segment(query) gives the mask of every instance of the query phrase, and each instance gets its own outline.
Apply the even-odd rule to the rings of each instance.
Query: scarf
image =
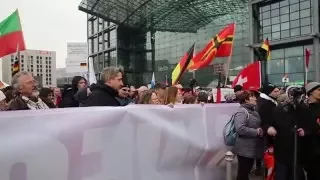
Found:
[[[21,97],[22,99],[27,105],[30,110],[46,109],[50,109],[49,108],[40,98],[37,98],[37,102],[35,102],[31,101],[28,97],[23,96]]]

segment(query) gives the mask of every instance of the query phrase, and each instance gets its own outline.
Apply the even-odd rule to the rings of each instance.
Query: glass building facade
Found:
[[[309,81],[319,81],[320,76],[319,71],[320,68],[319,63],[319,11],[319,0],[281,0],[279,1],[271,1],[267,2],[263,1],[255,1],[249,4],[249,8],[251,16],[250,26],[252,26],[251,43],[254,44],[251,48],[258,47],[263,39],[268,38],[271,43],[271,60],[268,61],[266,67],[267,80],[270,82],[280,86],[291,84],[303,84]],[[308,77],[306,80],[305,74],[306,70],[305,67],[306,49],[309,49],[311,53]],[[281,79],[286,75],[289,79],[289,83],[283,83]]]
[[[104,17],[100,14],[88,15],[88,36],[89,52],[94,62],[94,68],[98,76],[103,68],[109,66],[123,66],[125,71],[126,83],[131,85],[144,85],[150,83],[153,71],[157,81],[165,81],[166,77],[171,81],[171,73],[181,58],[195,42],[196,44],[195,52],[200,51],[209,41],[213,37],[224,27],[230,23],[236,22],[236,33],[231,58],[216,58],[209,67],[196,71],[194,74],[190,72],[185,73],[181,82],[185,85],[188,85],[189,79],[195,76],[198,82],[202,86],[216,86],[218,79],[217,72],[222,71],[226,72],[226,64],[230,59],[229,73],[223,73],[229,75],[230,81],[235,76],[249,63],[255,60],[254,48],[258,48],[263,40],[268,37],[271,43],[271,60],[267,62],[266,70],[268,81],[277,85],[283,85],[282,80],[283,75],[288,75],[290,82],[297,83],[305,82],[304,69],[305,48],[310,49],[312,54],[310,63],[309,76],[308,80],[319,80],[319,43],[319,5],[318,0],[277,0],[273,1],[255,0],[249,2],[249,7],[246,3],[246,8],[217,16],[211,21],[202,26],[195,31],[185,30],[187,31],[170,29],[154,30],[150,28],[128,26],[121,23],[112,23],[108,18]],[[194,24],[183,23],[187,30]],[[318,53],[317,57],[314,53]]]

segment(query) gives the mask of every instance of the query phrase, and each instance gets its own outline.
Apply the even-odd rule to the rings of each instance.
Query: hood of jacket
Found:
[[[270,101],[273,103],[277,106],[278,104],[278,102],[270,97],[263,93],[260,93],[260,98]]]

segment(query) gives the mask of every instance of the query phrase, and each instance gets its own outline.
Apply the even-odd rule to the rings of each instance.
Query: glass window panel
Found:
[[[270,17],[270,11],[266,11],[268,12],[264,12],[263,15],[263,19],[271,18]]]
[[[305,27],[301,27],[301,33],[302,35],[306,34],[310,34],[311,32],[311,26],[303,26]]]
[[[270,33],[271,33],[271,26],[265,26],[267,27],[263,27],[263,34]]]
[[[303,56],[303,47],[301,46],[297,46],[299,47],[295,47],[287,48],[285,50],[285,57],[301,56]]]
[[[271,17],[279,16],[280,14],[280,13],[279,9],[275,9],[271,11]]]
[[[294,4],[299,2],[299,0],[289,0],[290,4]]]
[[[274,3],[272,4],[271,5],[271,9],[274,9],[279,8],[279,4],[281,3]]]
[[[300,27],[300,20],[296,20],[294,21],[290,21],[290,28],[293,28]]]
[[[300,22],[301,26],[310,25],[311,23],[311,17],[307,17],[307,18],[300,19]]]
[[[277,59],[284,58],[284,49],[279,49],[275,50],[272,50],[272,54],[271,58],[273,59]]]
[[[263,20],[263,27],[266,26],[272,25],[271,24],[271,20],[270,19],[267,19]]]
[[[286,38],[290,37],[290,30],[284,30],[286,31],[281,31],[281,38]],[[273,55],[273,52],[272,53]]]
[[[292,57],[286,58],[285,63],[285,72],[287,73],[291,73],[304,72],[304,63],[303,56],[299,56],[295,57]]]
[[[284,63],[283,59],[276,59],[278,60],[273,60],[266,62],[268,63],[267,68],[267,74],[276,74],[283,73],[284,69]]]
[[[93,45],[94,49],[93,47],[93,53],[99,52],[98,51],[98,39],[99,38],[95,37],[93,43],[94,43]]]
[[[262,40],[265,40],[263,39],[269,38],[270,42],[272,39],[271,34],[263,34],[263,36]]]
[[[289,10],[289,6],[284,7],[280,8],[280,13],[281,15],[286,14],[288,14],[290,9]]]
[[[310,8],[310,1],[309,0],[307,1],[300,2],[300,8],[301,10],[304,9]]]
[[[300,18],[303,18],[308,17],[312,14],[310,14],[310,9],[307,9],[300,11]]]
[[[299,3],[295,4],[290,5],[290,12],[295,12],[299,10]]]
[[[272,32],[275,32],[280,31],[280,24],[274,24],[276,25],[272,25]]]
[[[289,4],[289,0],[282,0],[284,1],[280,1],[280,7],[288,6]]]
[[[273,40],[280,39],[280,32],[274,32],[276,33],[272,33],[272,38]]]
[[[282,15],[280,16],[281,22],[285,22],[289,21],[289,14],[285,14],[287,15]]]
[[[281,23],[281,30],[285,30],[289,29],[289,25],[290,27],[289,22],[284,22],[286,23]]]
[[[87,29],[88,27],[88,32],[89,36],[92,35],[92,21],[88,21],[88,25]]]
[[[276,24],[280,23],[280,18],[278,17],[280,16],[271,18],[271,22],[272,24]]]
[[[290,20],[294,20],[299,19],[299,11],[296,11],[298,12],[290,13]]]
[[[269,11],[270,9],[270,5],[265,5],[267,6],[262,7],[262,11]]]
[[[293,74],[288,74],[289,82],[289,84],[296,84],[303,85],[304,83],[304,74],[302,73],[295,73]]]
[[[283,74],[271,74],[267,76],[269,77],[268,78],[269,82],[277,86],[283,86],[282,80],[283,76]]]
[[[290,34],[293,38],[293,36],[299,36],[300,34],[300,28],[294,28],[296,29],[292,29],[290,30]]]
[[[96,18],[93,22],[93,32],[94,34],[98,32],[98,21]]]

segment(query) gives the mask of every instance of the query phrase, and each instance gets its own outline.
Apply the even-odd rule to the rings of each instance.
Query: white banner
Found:
[[[1,112],[0,129],[0,180],[152,180],[220,180],[225,179],[224,155],[226,151],[223,141],[222,132],[223,126],[229,119],[238,106],[237,104],[220,104],[218,105],[182,105],[172,108],[165,106],[143,106],[133,105],[122,108],[103,107],[59,109],[40,111],[29,111]]]

